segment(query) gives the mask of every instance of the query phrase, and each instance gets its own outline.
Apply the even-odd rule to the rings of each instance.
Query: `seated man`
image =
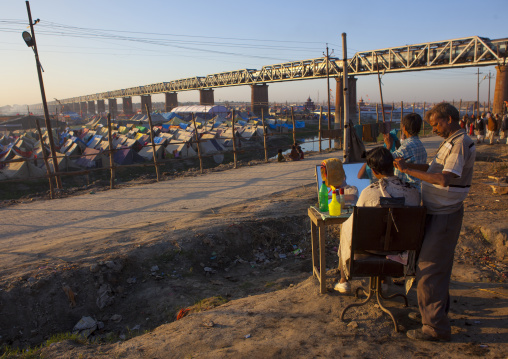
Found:
[[[356,205],[358,206],[375,207],[380,205],[380,197],[392,198],[397,197],[404,197],[406,206],[420,206],[420,195],[418,189],[402,182],[400,178],[394,175],[393,159],[392,155],[388,149],[384,147],[377,147],[367,152],[367,165],[371,168],[373,175],[379,180],[370,185],[362,191]],[[339,259],[339,267],[341,274],[341,278],[334,288],[341,293],[348,293],[350,290],[350,285],[346,280],[347,263],[350,257],[351,249],[351,240],[353,219],[352,216],[342,224],[340,238],[340,244],[338,253]]]

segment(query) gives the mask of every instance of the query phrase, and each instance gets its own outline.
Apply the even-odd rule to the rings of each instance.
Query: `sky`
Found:
[[[40,19],[35,29],[47,100],[60,99],[240,69],[260,69],[266,65],[322,57],[327,43],[333,56],[342,57],[341,33],[347,33],[347,54],[350,59],[355,52],[473,36],[497,39],[508,37],[504,18],[508,11],[508,0],[484,0],[480,3],[468,0],[414,1],[387,0],[383,1],[364,0],[360,2],[339,0],[305,1],[264,1],[195,0],[175,1],[159,0],[113,1],[31,0],[30,5],[33,20]],[[29,30],[26,5],[24,0],[0,0],[0,106],[42,103],[33,51],[23,41],[21,32]],[[476,100],[477,68],[457,69],[386,74],[382,77],[384,102],[426,102]],[[309,96],[317,103],[323,103],[327,89],[326,79],[268,84],[269,101],[287,103],[302,102]],[[357,98],[377,103],[380,98],[377,76],[358,76]],[[251,94],[249,86],[214,89],[215,101],[250,101]],[[491,102],[494,96],[496,69],[490,66],[481,68],[480,101],[487,101],[488,79],[482,79],[491,72]],[[199,101],[198,90],[178,93],[178,102]],[[163,101],[163,95],[153,95],[152,102]],[[335,81],[331,80],[332,96],[335,96]],[[134,97],[132,102],[140,102],[139,97]]]

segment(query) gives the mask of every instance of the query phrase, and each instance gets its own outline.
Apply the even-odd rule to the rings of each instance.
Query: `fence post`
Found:
[[[266,137],[267,137],[265,125],[264,116],[264,111],[262,107],[261,110],[261,115],[263,130],[264,149],[265,157],[265,162],[268,162],[268,157],[266,141]]]
[[[360,101],[358,104],[358,124],[361,125],[361,110]]]
[[[235,111],[233,108],[232,113],[232,133],[233,147],[234,165],[235,170],[237,167],[237,157],[236,148],[235,129]]]
[[[39,137],[39,141],[41,146],[41,149],[43,154],[43,158],[46,168],[47,174],[49,179],[50,195],[50,199],[54,199],[54,189],[53,185],[52,178],[53,177],[50,169],[48,159],[45,151],[43,138],[40,126],[39,121],[40,120],[36,119],[36,125]]]
[[[195,113],[192,113],[192,119],[195,131],[195,135],[198,153],[198,155],[200,166],[200,172],[202,175],[203,171],[202,160],[200,147],[199,144],[200,141],[199,140],[197,128],[195,118]]]
[[[423,127],[423,135],[425,135],[425,122],[426,106],[426,102],[424,102],[423,107],[423,123],[422,121]]]
[[[159,172],[158,163],[156,155],[156,147],[154,142],[153,129],[151,117],[151,115],[147,104],[145,105],[148,116],[150,131],[151,144],[153,153],[153,157],[155,166],[157,181],[158,183],[160,180],[160,176]]]
[[[322,123],[321,125],[322,120],[322,116],[323,112],[322,107],[321,105],[320,108],[319,123],[318,125],[319,135],[318,133],[319,147],[319,153],[323,152],[322,151],[322,143],[321,145],[322,137]]]
[[[294,112],[293,105],[291,108],[291,115],[293,130],[293,144],[297,145],[296,144],[296,130],[295,125]]]
[[[110,181],[110,189],[114,189],[115,173],[114,156],[112,138],[112,137],[111,114],[109,112],[107,116],[108,136],[109,150],[110,168],[111,172]]]

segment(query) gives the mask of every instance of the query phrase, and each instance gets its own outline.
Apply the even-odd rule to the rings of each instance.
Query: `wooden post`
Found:
[[[385,122],[385,118],[384,105],[383,99],[381,82],[379,70],[378,57],[376,53],[376,63],[378,79],[380,95],[381,103],[381,109],[382,113],[383,123]]]
[[[331,113],[330,94],[329,73],[329,56],[328,45],[327,43],[326,50],[326,66],[327,86],[327,103],[328,129],[330,133],[331,127]],[[330,136],[329,139],[329,148],[332,148],[332,140]],[[343,79],[347,81],[347,78]]]
[[[195,113],[192,113],[192,119],[195,131],[195,136],[197,147],[198,156],[200,165],[200,172],[202,175],[203,171],[202,160],[200,147],[199,144],[200,141],[199,140],[197,128],[195,118]],[[234,130],[234,125],[233,128]]]
[[[425,135],[425,122],[426,106],[426,102],[424,102],[423,107],[423,120],[422,124],[423,128],[423,135]]]
[[[39,121],[40,120],[36,119],[36,125],[39,137],[41,148],[43,155],[43,159],[46,167],[46,171],[49,179],[50,195],[50,199],[54,199],[54,189],[52,177],[53,177],[51,171],[49,167],[48,157],[47,157],[44,145],[44,143],[40,126]]]
[[[264,149],[265,155],[265,162],[268,162],[267,146],[266,141],[266,137],[267,137],[265,125],[264,116],[264,110],[265,109],[261,108],[261,115],[263,130]]]
[[[360,101],[358,104],[358,124],[361,125],[361,112]]]
[[[294,109],[292,105],[291,110],[291,115],[293,130],[293,144],[297,145],[296,144],[296,130],[295,126]]]
[[[155,167],[157,180],[158,182],[160,181],[160,177],[158,163],[156,155],[156,147],[154,142],[153,129],[153,128],[150,111],[149,110],[148,105],[145,105],[147,114],[148,114],[149,125],[150,129],[149,130],[150,132],[151,144],[153,152],[153,156]]]
[[[237,166],[237,157],[236,148],[235,129],[235,112],[233,108],[232,113],[232,133],[233,147],[234,163],[234,167],[236,170]]]
[[[376,123],[380,122],[379,121],[379,114],[378,103],[376,103]]]
[[[112,138],[112,137],[111,114],[109,112],[107,116],[108,136],[109,149],[110,169],[110,174],[111,172],[110,181],[110,189],[114,189],[115,175],[115,170],[116,166],[114,164],[114,154]]]
[[[320,106],[320,111],[318,127],[318,135],[319,149],[319,153],[323,152],[322,151],[322,143],[321,145],[322,137],[322,115],[323,113],[322,106]]]

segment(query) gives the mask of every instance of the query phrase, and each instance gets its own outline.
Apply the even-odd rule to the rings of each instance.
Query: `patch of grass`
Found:
[[[1,348],[0,349],[0,359],[15,359],[13,358],[19,359],[17,358],[24,359],[34,359],[39,357],[36,352],[37,352],[39,348],[29,348],[24,350],[17,348],[12,348],[9,346],[5,346]]]
[[[77,334],[73,334],[69,332],[66,332],[53,335],[44,343],[39,346],[31,347],[26,349],[14,348],[7,346],[0,347],[0,359],[8,359],[13,358],[25,359],[40,358],[40,354],[37,352],[43,347],[47,347],[54,343],[57,343],[66,340],[71,340],[77,343],[84,344],[88,342],[87,339]]]
[[[213,296],[215,297],[211,297],[203,299],[197,302],[191,307],[190,308],[192,312],[200,312],[209,310],[224,304],[228,302],[229,301],[225,298],[221,296]]]
[[[253,287],[255,285],[252,283],[247,281],[240,284],[239,288],[244,289],[242,290],[247,290]]]
[[[171,249],[165,252],[157,257],[156,258],[157,261],[167,262],[171,262],[183,251],[179,248],[174,248],[176,249]]]
[[[71,340],[77,343],[83,344],[87,343],[87,339],[82,336],[78,334],[73,334],[69,332],[64,332],[66,333],[61,333],[52,335],[43,345],[48,346],[54,343],[60,342],[66,340]]]

